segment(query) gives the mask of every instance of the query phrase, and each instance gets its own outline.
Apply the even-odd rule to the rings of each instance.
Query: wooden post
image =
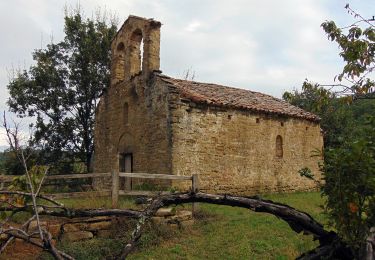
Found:
[[[199,192],[199,181],[198,176],[197,174],[193,174],[192,177],[192,189],[193,193],[195,193]]]
[[[199,192],[199,181],[198,176],[197,174],[193,174],[192,177],[192,192],[195,193]],[[199,207],[198,203],[192,203],[192,210],[193,216],[194,214],[199,208]]]
[[[112,208],[118,208],[118,204],[119,190],[119,172],[120,171],[114,170],[112,172],[112,190],[111,194],[112,200]]]

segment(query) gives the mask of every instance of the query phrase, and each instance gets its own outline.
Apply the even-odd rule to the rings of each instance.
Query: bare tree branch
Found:
[[[145,223],[153,216],[159,208],[174,204],[179,204],[195,202],[202,202],[214,204],[240,207],[249,209],[256,212],[262,212],[274,215],[287,222],[292,229],[297,233],[304,232],[304,234],[312,234],[314,238],[319,240],[321,245],[331,244],[334,239],[337,239],[337,234],[334,232],[329,232],[325,230],[321,224],[317,222],[307,213],[299,211],[289,206],[282,204],[273,202],[269,200],[264,200],[257,197],[242,197],[227,195],[218,195],[202,193],[186,193],[169,195],[157,197],[142,213],[137,224],[135,229],[132,234],[131,240],[126,244],[119,258],[124,260],[134,248],[142,233]]]

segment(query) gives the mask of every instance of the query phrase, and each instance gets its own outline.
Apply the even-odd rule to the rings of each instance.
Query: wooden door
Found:
[[[122,172],[131,173],[132,171],[132,154],[130,153],[126,153],[124,154],[120,154],[119,161],[119,171]],[[131,190],[132,185],[132,181],[131,178],[121,178],[120,187],[125,190]]]

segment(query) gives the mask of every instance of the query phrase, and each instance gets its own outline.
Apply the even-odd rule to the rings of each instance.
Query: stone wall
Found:
[[[95,131],[95,155],[94,172],[106,172],[114,170],[119,170],[119,154],[132,154],[132,172],[162,173],[166,174],[171,173],[171,141],[170,134],[168,130],[168,106],[166,101],[167,95],[165,86],[157,84],[151,80],[147,83],[143,81],[142,77],[138,77],[130,81],[118,84],[110,88],[106,97],[103,98],[99,108]],[[127,116],[125,114],[124,104],[127,104]],[[133,179],[133,188],[138,181]]]
[[[172,156],[172,174],[181,175],[199,174],[200,186],[203,191],[214,193],[224,193],[249,195],[258,193],[285,192],[314,189],[315,185],[313,181],[300,177],[297,171],[304,167],[309,167],[319,179],[318,162],[319,158],[310,156],[312,151],[323,147],[323,141],[319,124],[305,120],[290,118],[285,118],[252,113],[245,111],[220,109],[212,107],[197,107],[181,102],[172,112],[173,151]],[[276,141],[278,135],[282,142],[282,156],[276,152]],[[182,185],[176,182],[172,184],[186,190],[189,185]]]
[[[160,28],[161,23],[150,19],[130,16],[121,28],[112,43],[111,85],[101,98],[96,112],[94,168],[94,172],[107,172],[120,169],[119,162],[121,154],[132,154],[132,172],[160,173],[171,173],[170,137],[168,132],[167,105],[166,99],[167,95],[165,86],[156,84],[150,77],[153,71],[159,69]],[[110,187],[110,180],[96,179],[93,185],[97,188]],[[132,179],[133,184],[140,183],[136,180]],[[143,41],[143,54],[141,51]]]

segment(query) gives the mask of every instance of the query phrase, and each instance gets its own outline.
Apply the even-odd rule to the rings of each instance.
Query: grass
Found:
[[[93,208],[112,208],[111,199],[107,197],[86,197],[88,198],[62,199],[57,200],[62,203],[67,207],[76,208],[86,208],[84,209]],[[119,208],[128,209],[136,209],[140,207],[136,205],[135,206],[133,199],[128,197],[120,196],[119,199],[118,204]]]
[[[207,204],[201,204],[198,219],[193,226],[178,230],[164,226],[155,226],[148,224],[147,229],[141,239],[136,251],[130,255],[128,259],[250,259],[292,259],[316,246],[317,242],[312,241],[312,237],[294,233],[285,222],[271,215],[260,213],[255,213],[245,209]],[[131,225],[120,225],[114,231],[114,239],[94,239],[86,241],[67,244],[58,244],[60,248],[73,255],[78,259],[103,259],[107,256],[114,256],[120,252],[123,244],[130,237]],[[291,194],[277,194],[264,196],[265,198],[286,204],[307,212],[319,221],[326,223],[325,218],[320,207],[323,201],[318,193],[295,193]],[[106,201],[94,200],[82,201],[68,200],[64,202],[70,206],[91,206],[99,205],[108,206]],[[132,202],[124,197],[120,202],[123,207],[128,207]]]

